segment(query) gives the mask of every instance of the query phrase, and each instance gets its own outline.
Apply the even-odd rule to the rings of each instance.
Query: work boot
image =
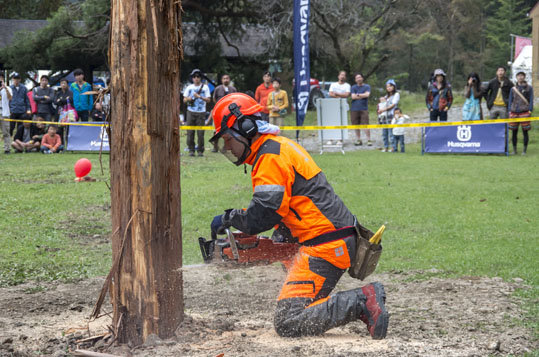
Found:
[[[362,291],[367,299],[364,308],[363,314],[360,315],[360,319],[367,324],[367,328],[373,339],[382,339],[386,337],[389,320],[389,315],[385,307],[385,299],[386,297],[383,285],[379,282],[375,282],[362,287]]]

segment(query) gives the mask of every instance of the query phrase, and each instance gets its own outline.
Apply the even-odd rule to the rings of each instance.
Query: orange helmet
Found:
[[[243,93],[232,93],[225,96],[218,101],[211,112],[213,118],[216,134],[220,134],[223,119],[226,118],[225,127],[230,128],[233,126],[237,119],[237,117],[230,111],[229,106],[234,103],[235,103],[243,115],[248,116],[254,114],[263,110],[263,107],[250,96]]]

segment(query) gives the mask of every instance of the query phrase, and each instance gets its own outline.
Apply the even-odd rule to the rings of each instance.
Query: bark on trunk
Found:
[[[114,275],[111,290],[113,309],[113,324],[120,342],[135,345],[142,344],[149,334],[155,334],[163,338],[171,337],[183,318],[182,256],[181,233],[179,130],[179,120],[176,102],[179,97],[179,81],[181,49],[180,0],[136,0],[130,1],[112,0],[111,7],[110,62],[112,91],[111,96],[111,156],[112,248],[114,257],[121,256],[119,268]]]

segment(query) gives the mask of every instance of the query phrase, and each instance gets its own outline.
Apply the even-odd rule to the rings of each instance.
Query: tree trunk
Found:
[[[82,69],[84,73],[84,80],[90,84],[93,84],[93,69],[92,67],[88,65],[84,65]]]
[[[177,0],[134,0],[130,1],[112,0],[111,7],[110,62],[112,91],[111,96],[111,154],[112,248],[114,257],[120,257],[119,267],[114,275],[111,290],[113,309],[113,324],[119,342],[138,346],[152,333],[164,338],[171,337],[183,318],[183,305],[180,191],[179,120],[176,102],[179,97],[179,81],[181,49],[181,2]]]

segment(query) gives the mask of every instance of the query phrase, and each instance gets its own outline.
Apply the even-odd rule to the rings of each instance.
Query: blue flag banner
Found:
[[[296,124],[299,126],[303,125],[309,102],[310,84],[309,40],[309,27],[310,5],[309,0],[294,0],[293,24],[294,42],[294,69],[295,87],[294,87],[296,115]]]
[[[67,142],[67,151],[101,151],[110,151],[108,135],[105,126],[78,126],[74,125],[69,127],[69,130]],[[92,122],[92,124],[106,124],[104,123],[96,122]]]
[[[506,124],[498,124],[466,125],[435,127],[426,127],[424,131],[423,152],[428,153],[497,153],[501,154],[506,153]]]

